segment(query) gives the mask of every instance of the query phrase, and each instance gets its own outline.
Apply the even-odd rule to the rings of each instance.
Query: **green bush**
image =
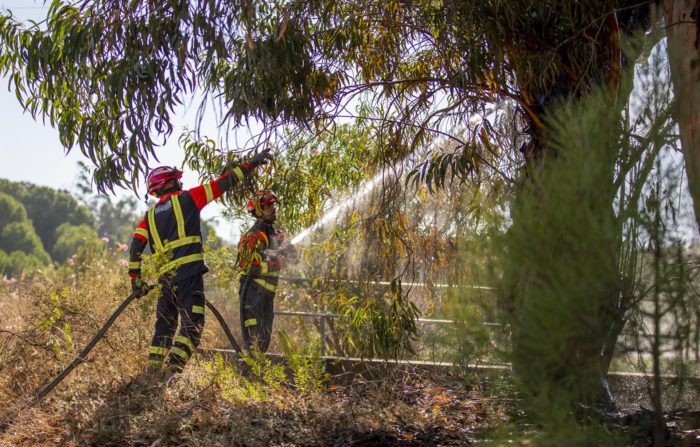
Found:
[[[22,272],[36,270],[46,266],[45,260],[34,255],[19,251],[15,251],[8,254],[4,251],[0,249],[0,271],[2,275],[13,277],[19,276]]]
[[[32,221],[28,219],[26,210],[22,204],[9,195],[0,192],[0,269],[3,275],[16,276],[25,270],[32,270],[47,265],[51,260],[44,248],[41,241],[35,231]]]
[[[71,256],[77,253],[79,248],[89,241],[98,241],[97,233],[94,228],[84,224],[80,225],[73,225],[65,222],[56,229],[57,238],[52,250],[55,260],[60,261],[64,261]]]
[[[94,227],[95,220],[89,209],[80,205],[74,197],[66,191],[57,190],[47,187],[35,185],[27,182],[13,182],[0,178],[0,192],[10,196],[26,209],[26,216],[32,221],[37,235],[52,257],[54,256],[52,249],[56,243],[57,235],[56,230],[62,223],[69,223],[73,225],[79,225],[83,224]]]

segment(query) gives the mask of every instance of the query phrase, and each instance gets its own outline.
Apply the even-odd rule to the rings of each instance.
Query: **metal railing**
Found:
[[[324,312],[286,311],[274,311],[275,316],[295,316],[305,318],[319,318],[319,333],[321,340],[321,354],[326,355],[327,328],[327,320],[338,318],[339,314]],[[495,287],[476,285],[466,285],[458,286],[442,283],[430,284],[419,282],[402,282],[402,287],[408,288],[417,287],[432,287],[441,289],[454,288],[463,289],[492,290],[496,290]],[[344,284],[359,285],[366,284],[384,287],[389,287],[392,283],[388,281],[364,281],[345,279],[338,280],[334,279],[327,279],[322,281],[331,284]],[[293,276],[279,276],[280,280],[295,284],[304,283],[313,283],[318,279]],[[455,320],[439,319],[420,318],[415,321],[422,324],[454,324],[459,323]],[[503,326],[499,323],[484,322],[483,325],[487,326],[498,327]]]
[[[323,312],[286,311],[274,311],[274,316],[295,316],[305,318],[319,318],[319,334],[321,338],[321,355],[326,355],[325,346],[327,338],[326,335],[326,323],[327,319],[339,318],[339,314]],[[418,318],[415,322],[425,324],[458,324],[457,320],[422,318]],[[502,323],[485,322],[480,323],[485,326],[496,327],[501,327]]]

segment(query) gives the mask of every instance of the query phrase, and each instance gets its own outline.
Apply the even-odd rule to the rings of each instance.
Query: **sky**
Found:
[[[58,131],[40,120],[35,121],[30,114],[24,112],[13,91],[8,90],[8,79],[0,76],[0,133],[2,137],[0,145],[0,178],[16,181],[25,181],[44,186],[76,192],[79,173],[78,161],[89,163],[76,146],[68,154],[60,142]],[[195,101],[189,108],[182,108],[179,115],[174,116],[174,130],[165,145],[157,150],[159,161],[151,160],[150,166],[167,165],[183,166],[184,154],[177,141],[184,127],[193,128],[195,121],[195,113],[199,102]],[[22,20],[43,20],[48,10],[48,5],[44,5],[42,0],[13,0],[0,2],[0,11],[12,11],[15,16]],[[218,235],[231,243],[238,240],[240,232],[240,222],[228,222],[220,215],[223,207],[215,202],[202,209],[202,217],[207,220],[216,219],[215,227]],[[185,188],[196,186],[198,182],[197,174],[184,169],[183,183]],[[211,137],[216,137],[216,122],[203,123],[204,130],[210,132]],[[136,196],[132,190],[117,190],[117,195]],[[145,188],[141,188],[137,198],[142,204]]]

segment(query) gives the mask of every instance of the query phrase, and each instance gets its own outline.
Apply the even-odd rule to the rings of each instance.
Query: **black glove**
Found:
[[[144,296],[150,291],[151,287],[144,281],[139,277],[131,279],[132,290],[132,294],[138,297]]]
[[[254,167],[266,164],[271,160],[273,160],[273,156],[270,152],[270,149],[266,149],[258,153],[257,153],[250,158],[248,162]]]

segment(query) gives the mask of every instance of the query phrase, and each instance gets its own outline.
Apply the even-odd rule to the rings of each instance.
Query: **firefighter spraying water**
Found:
[[[255,223],[242,237],[239,244],[237,263],[242,272],[240,279],[239,295],[240,301],[240,317],[244,348],[250,351],[254,350],[264,352],[268,349],[271,340],[273,319],[273,303],[279,279],[279,273],[287,260],[296,258],[298,254],[295,248],[286,239],[285,234],[274,227],[276,216],[278,199],[272,191],[260,190],[254,198],[247,203],[247,211],[257,219]]]

